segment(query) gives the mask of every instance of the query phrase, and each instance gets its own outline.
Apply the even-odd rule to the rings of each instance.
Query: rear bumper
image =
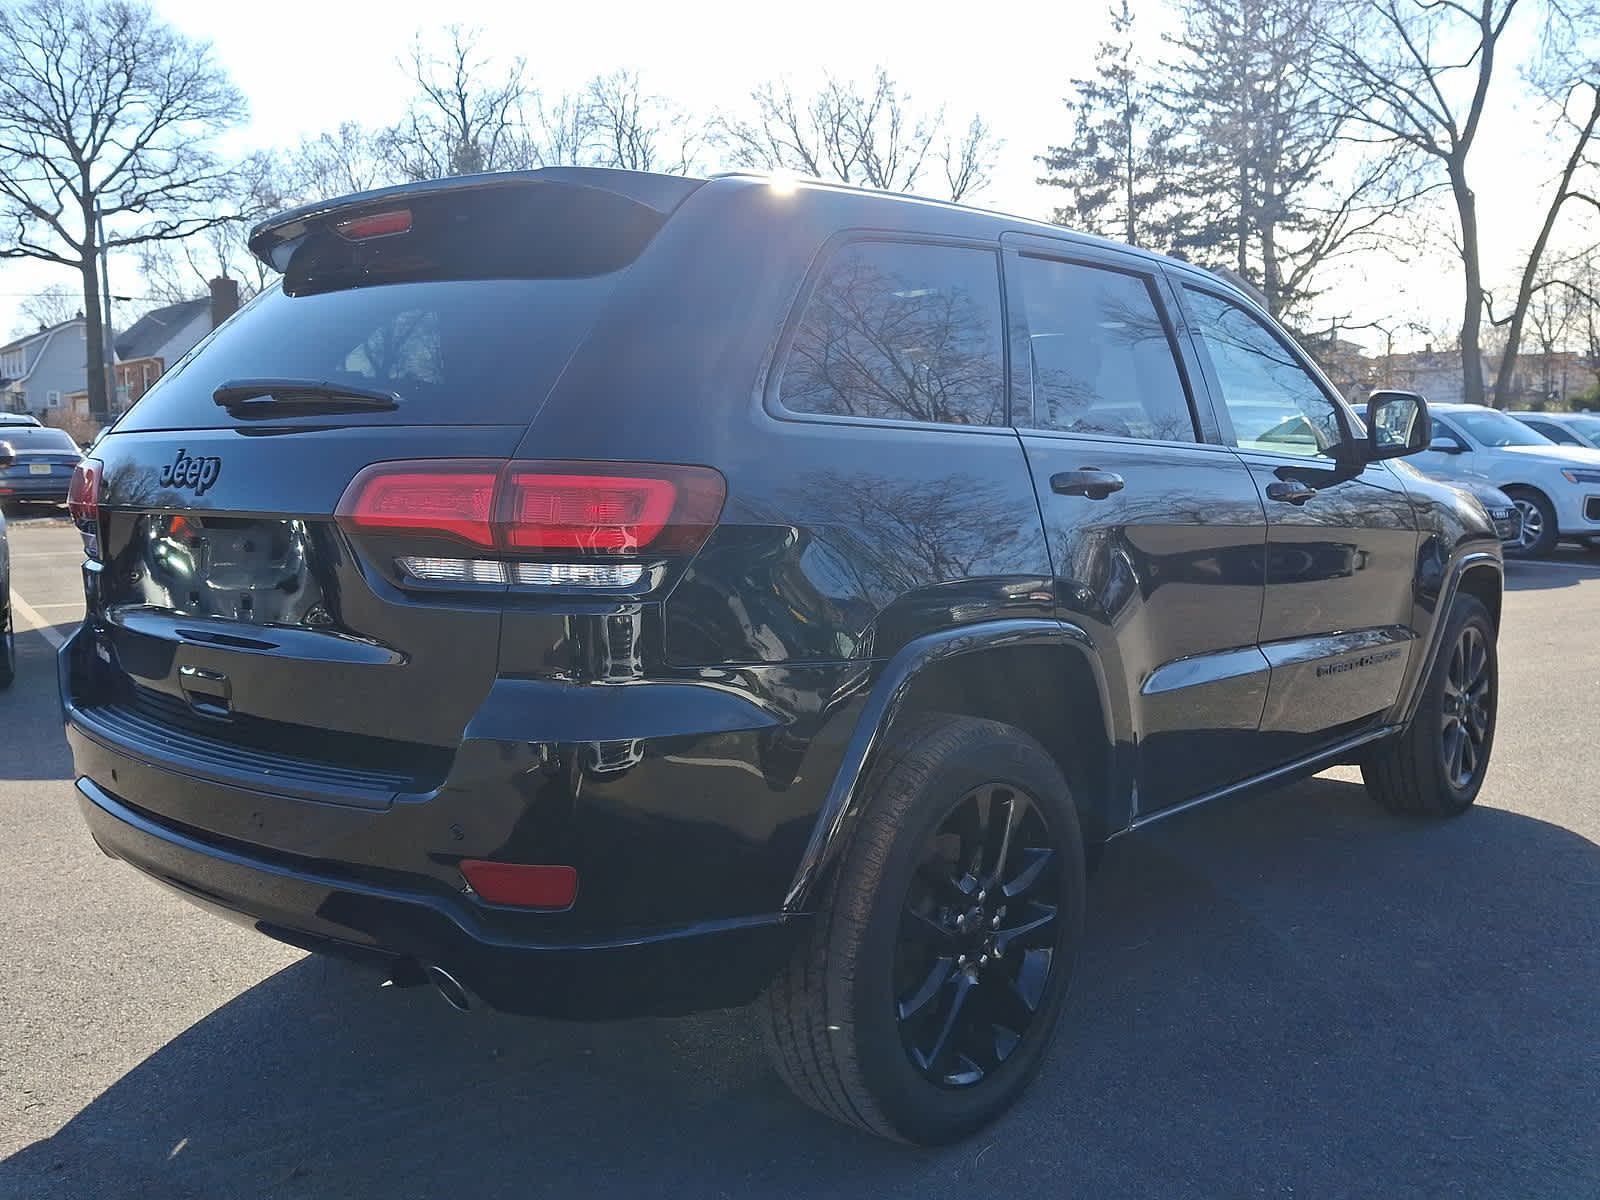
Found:
[[[0,501],[28,500],[65,502],[68,496],[70,480],[64,478],[16,476],[0,481]]]
[[[255,857],[237,847],[221,845],[134,808],[86,778],[77,782],[79,807],[99,847],[207,909],[291,944],[365,960],[405,959],[444,966],[490,1007],[507,1011],[586,1020],[682,1013],[748,1003],[787,958],[808,918],[761,916],[655,931],[615,940],[565,943],[518,935],[501,922],[491,930],[468,900],[343,879],[335,870]]]
[[[96,679],[110,654],[89,619],[57,655],[64,717],[84,816],[101,848],[205,906],[289,943],[359,957],[436,963],[497,1009],[585,1019],[672,1014],[748,1003],[784,962],[807,918],[784,910],[784,898],[840,752],[833,737],[795,741],[768,716],[754,729],[751,703],[724,686],[708,704],[680,703],[667,710],[642,695],[526,683],[497,684],[470,724],[442,783],[425,791],[375,794],[318,765],[243,753],[227,756],[185,728],[114,721]],[[565,911],[540,911],[488,903],[467,888],[457,865],[464,858],[572,865],[581,878],[576,903]],[[605,718],[607,733],[637,732],[626,758],[601,754],[616,742],[571,742],[569,727],[594,728]],[[670,736],[638,724],[648,717],[678,722]],[[679,687],[671,695],[693,701],[700,693]],[[548,742],[526,740],[532,729],[547,730]]]

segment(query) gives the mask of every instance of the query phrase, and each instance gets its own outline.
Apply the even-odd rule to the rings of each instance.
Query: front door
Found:
[[[1133,818],[1245,778],[1263,768],[1256,734],[1269,683],[1267,661],[1256,646],[1261,609],[1265,528],[1261,501],[1246,467],[1201,424],[1187,384],[1193,363],[1179,352],[1161,279],[1143,259],[1049,239],[1008,237],[1005,263],[1012,336],[1012,419],[1022,439],[1049,542],[1062,616],[1088,631],[1105,659],[1122,723],[1132,730],[1137,788]]]
[[[1219,416],[1232,427],[1228,434],[1255,481],[1267,518],[1266,588],[1259,643],[1272,668],[1262,726],[1264,745],[1278,763],[1288,762],[1379,723],[1396,700],[1411,654],[1423,652],[1411,621],[1418,538],[1414,513],[1399,478],[1381,461],[1363,466],[1351,455],[1357,430],[1348,413],[1288,339],[1263,318],[1233,300],[1185,280],[1183,294]]]

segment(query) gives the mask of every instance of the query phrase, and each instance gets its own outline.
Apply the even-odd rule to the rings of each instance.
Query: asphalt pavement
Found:
[[[73,805],[70,762],[57,720],[52,644],[80,618],[77,537],[59,521],[31,519],[11,526],[21,674],[0,713],[0,1197],[376,1197],[671,1196],[1160,1197],[1327,1196],[1600,1197],[1600,760],[1594,724],[1600,689],[1600,555],[1571,552],[1550,563],[1510,565],[1501,644],[1501,719],[1493,766],[1478,805],[1445,824],[1392,819],[1374,809],[1351,769],[1184,814],[1112,845],[1091,884],[1088,941],[1057,1047],[1021,1106],[969,1143],[935,1152],[893,1147],[835,1125],[795,1103],[768,1069],[745,1013],[588,1026],[452,1011],[430,990],[381,988],[364,972],[302,954],[204,914],[94,850]]]

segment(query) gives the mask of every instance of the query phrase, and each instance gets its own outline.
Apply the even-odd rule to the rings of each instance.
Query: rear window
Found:
[[[213,391],[226,381],[291,378],[393,392],[401,398],[395,410],[340,416],[340,421],[367,424],[521,424],[530,420],[625,271],[578,278],[429,280],[290,296],[274,285],[164,376],[118,423],[118,431],[231,427],[243,422],[214,403]]]
[[[80,448],[67,433],[60,429],[22,426],[0,426],[0,441],[8,444],[16,451],[64,451],[78,453]]]

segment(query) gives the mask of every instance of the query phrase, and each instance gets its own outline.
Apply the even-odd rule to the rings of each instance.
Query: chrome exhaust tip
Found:
[[[445,969],[435,964],[428,964],[425,969],[428,979],[434,986],[436,990],[453,1009],[463,1013],[468,1012],[471,1006],[470,994],[462,983]]]

